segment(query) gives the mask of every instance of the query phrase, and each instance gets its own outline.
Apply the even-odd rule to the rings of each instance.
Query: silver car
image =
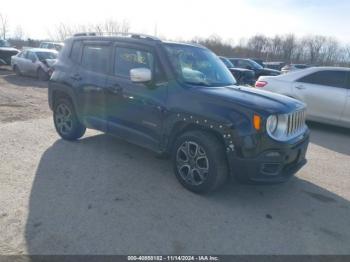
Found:
[[[37,48],[30,48],[32,49],[27,49],[21,52],[16,55],[11,57],[11,65],[13,69],[17,75],[25,75],[38,77],[41,80],[48,80],[53,72],[53,65],[57,60],[58,52],[54,50]]]
[[[307,119],[318,122],[346,127],[350,128],[350,68],[334,67],[314,67],[301,70],[295,71],[282,75],[273,77],[267,76],[260,77],[254,87],[278,93],[301,100],[307,104]]]

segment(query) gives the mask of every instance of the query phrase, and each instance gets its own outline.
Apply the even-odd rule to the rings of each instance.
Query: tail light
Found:
[[[265,81],[258,81],[255,83],[255,87],[259,88],[263,88],[264,87],[269,83]]]

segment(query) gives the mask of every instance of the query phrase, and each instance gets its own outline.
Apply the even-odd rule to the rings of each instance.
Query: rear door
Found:
[[[78,100],[78,105],[85,121],[88,125],[96,129],[105,131],[107,129],[106,118],[106,81],[110,68],[110,64],[111,48],[109,42],[103,41],[87,41],[89,42],[78,43],[76,48],[81,50],[81,55],[80,62],[76,63],[78,64],[73,70],[71,74],[71,78],[74,84]]]
[[[31,75],[32,76],[36,76],[37,74],[37,70],[39,66],[38,63],[38,59],[35,53],[31,51],[28,51],[27,56],[28,59],[26,64],[27,66],[27,74]]]
[[[346,77],[346,71],[336,70],[322,70],[310,74],[299,79],[293,83],[293,92],[295,97],[305,102],[307,105],[308,118],[311,120],[318,120],[330,122],[336,122],[340,120],[346,101],[347,91],[345,87]]]

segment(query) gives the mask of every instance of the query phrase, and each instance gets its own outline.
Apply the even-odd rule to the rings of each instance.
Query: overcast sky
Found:
[[[0,12],[8,17],[12,32],[17,26],[21,26],[27,37],[36,38],[43,38],[48,37],[48,32],[59,23],[78,24],[101,22],[109,18],[129,21],[132,31],[154,34],[156,23],[158,34],[173,39],[189,39],[195,37],[207,37],[216,33],[225,39],[237,41],[241,38],[246,38],[257,33],[261,33],[269,36],[277,34],[294,33],[299,36],[310,34],[319,34],[335,37],[343,42],[350,42],[350,1],[346,0],[267,0],[124,0],[96,0],[92,1],[74,0],[58,0],[54,1],[46,0],[1,0]]]

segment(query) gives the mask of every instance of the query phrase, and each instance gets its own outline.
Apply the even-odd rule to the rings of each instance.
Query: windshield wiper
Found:
[[[205,82],[197,82],[185,81],[185,83],[193,85],[206,86],[211,86],[209,83]]]

